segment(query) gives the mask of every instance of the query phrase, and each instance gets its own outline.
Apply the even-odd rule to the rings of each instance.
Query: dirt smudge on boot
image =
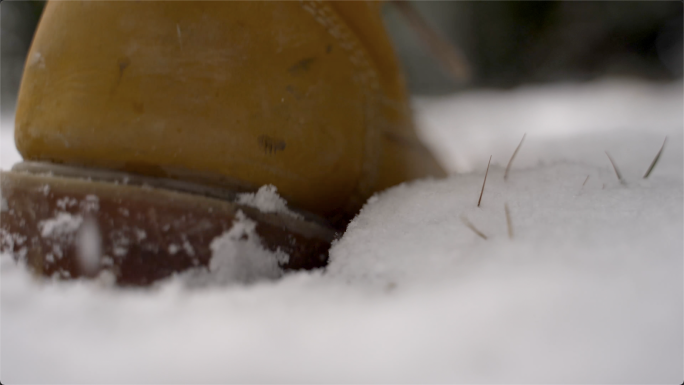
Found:
[[[301,75],[309,71],[312,65],[316,61],[316,57],[308,57],[310,58],[305,58],[299,61],[290,67],[289,66],[288,71],[291,75],[296,76]]]
[[[281,139],[272,137],[265,135],[260,135],[258,138],[258,143],[264,150],[268,154],[274,154],[285,149],[286,145],[285,141]]]

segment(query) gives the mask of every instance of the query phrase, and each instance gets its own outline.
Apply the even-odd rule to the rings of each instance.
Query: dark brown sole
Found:
[[[327,252],[335,235],[335,231],[320,220],[280,213],[264,213],[253,207],[197,194],[147,186],[124,184],[116,176],[98,177],[90,180],[73,177],[74,168],[61,166],[26,164],[17,171],[0,172],[0,190],[2,198],[0,214],[0,251],[26,261],[27,265],[38,274],[68,279],[97,276],[102,270],[109,270],[116,278],[117,284],[125,286],[144,286],[191,268],[209,265],[212,256],[211,241],[230,230],[239,212],[256,223],[255,230],[263,247],[272,251],[279,250],[289,255],[289,261],[280,266],[285,270],[312,269],[325,266],[328,258]],[[88,227],[94,228],[100,241],[95,265],[83,264],[83,247],[78,235]]]

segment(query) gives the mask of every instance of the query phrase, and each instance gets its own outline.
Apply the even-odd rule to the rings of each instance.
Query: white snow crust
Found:
[[[274,261],[284,256],[263,253],[247,218],[238,218],[238,225],[211,244],[215,252],[209,272],[188,272],[148,289],[120,289],[111,286],[111,276],[92,281],[63,282],[36,278],[8,256],[0,256],[0,378],[3,383],[262,383],[267,382],[466,383],[681,383],[684,378],[683,147],[684,107],[682,84],[655,84],[613,79],[593,83],[535,86],[503,92],[483,91],[415,101],[420,134],[453,174],[443,180],[420,180],[395,187],[372,197],[331,250],[331,263],[325,271],[281,274]],[[10,130],[0,130],[0,167],[7,170],[13,162]],[[502,179],[505,166],[524,132],[528,133],[506,182]],[[649,179],[641,178],[667,135],[668,139],[663,155]],[[254,279],[235,279],[234,269],[255,267],[263,273]],[[234,259],[238,247],[261,257],[243,266]],[[489,155],[493,158],[480,208],[477,204]],[[625,180],[619,182],[604,152],[609,151]],[[504,204],[509,206],[514,238],[509,239]],[[482,239],[463,223],[464,216],[489,239]]]

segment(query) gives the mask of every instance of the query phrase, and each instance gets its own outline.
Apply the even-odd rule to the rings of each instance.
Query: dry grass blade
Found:
[[[667,141],[667,137],[665,137],[665,139],[659,151],[655,157],[646,173],[644,174],[643,179],[644,179],[648,178],[651,173],[652,172],[661,156],[664,149],[665,144]]]
[[[461,216],[461,219],[464,224],[475,233],[482,238],[486,240],[487,240],[487,236],[485,235],[474,226],[465,216]]]
[[[504,179],[506,182],[508,175],[509,171],[514,159],[516,156],[526,136],[526,132],[522,138],[519,144],[516,148],[509,161],[506,168],[504,175]]]
[[[508,205],[505,202],[504,206],[506,219],[507,224],[507,228],[509,239],[513,239],[513,235],[514,237],[512,222]]]
[[[491,162],[492,156],[490,156],[490,157],[485,175],[481,192],[478,202],[477,206],[480,207],[481,202],[485,186],[489,168]]]
[[[584,181],[582,185],[582,187],[584,187],[589,179],[590,178],[590,174],[589,176],[588,174]]]
[[[605,151],[606,154],[608,158],[611,163],[617,177],[620,183],[624,184],[624,182],[620,173],[614,161],[607,151]]]
[[[458,47],[448,41],[435,31],[412,5],[409,1],[399,0],[389,1],[402,15],[407,20],[408,24],[431,53],[447,71],[455,81],[461,83],[469,81],[471,77],[471,69],[464,55]]]

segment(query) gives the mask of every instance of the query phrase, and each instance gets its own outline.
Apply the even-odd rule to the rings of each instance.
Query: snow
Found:
[[[418,122],[424,129],[421,134],[452,172],[484,171],[490,154],[494,155],[493,163],[498,162],[504,167],[525,132],[528,136],[515,163],[518,168],[536,167],[540,162],[575,161],[604,166],[606,159],[604,151],[608,150],[624,171],[636,168],[642,173],[655,155],[666,135],[675,135],[670,142],[669,157],[681,153],[682,103],[682,83],[654,84],[632,81],[603,80],[595,83],[573,84],[561,84],[548,87],[528,87],[509,92],[478,91],[437,99],[422,99],[417,102]],[[659,165],[657,171],[661,173],[674,173],[681,168],[681,161]],[[665,170],[662,166],[675,168]]]
[[[301,215],[289,210],[286,201],[278,195],[276,186],[271,185],[265,185],[260,187],[256,193],[243,193],[237,195],[237,203],[248,206],[254,207],[265,213],[281,213],[290,216],[299,218]]]
[[[10,118],[5,116],[0,116],[0,169],[6,170],[10,168],[13,164],[18,162],[22,159],[15,146],[14,143],[13,124]]]
[[[106,275],[92,281],[38,280],[7,256],[0,258],[2,360],[0,378],[6,383],[184,382],[188,383],[293,382],[681,383],[684,375],[683,150],[684,103],[682,84],[656,84],[612,79],[593,83],[537,86],[503,92],[481,91],[415,102],[421,135],[454,174],[443,180],[422,180],[401,185],[373,196],[331,250],[331,263],[325,271],[280,274],[274,262],[285,256],[267,252],[259,245],[248,218],[238,217],[235,228],[212,242],[214,256],[209,271],[192,271],[148,289],[117,289]],[[12,164],[10,132],[1,129],[0,168],[7,169]],[[668,141],[659,163],[648,180],[641,178],[667,135]],[[505,183],[502,172],[524,133],[526,137]],[[493,158],[480,208],[476,206],[490,154]],[[253,261],[235,261],[237,247],[259,256]],[[619,182],[604,152],[610,152],[625,181]],[[257,278],[230,275],[241,268],[262,272]],[[504,204],[509,206],[514,238],[509,239]],[[463,223],[463,216],[489,238],[483,240]]]
[[[66,212],[59,212],[55,217],[50,219],[39,222],[38,226],[40,227],[42,237],[58,237],[71,234],[77,231],[81,225],[83,218],[79,215],[73,215]]]
[[[213,240],[210,245],[212,256],[208,270],[204,268],[198,268],[179,275],[170,281],[176,281],[188,287],[205,287],[211,285],[224,285],[247,284],[263,280],[273,280],[282,276],[283,272],[278,263],[286,263],[289,259],[288,255],[280,251],[272,252],[263,247],[256,232],[256,223],[245,216],[242,211],[238,211],[233,226],[230,230]]]

